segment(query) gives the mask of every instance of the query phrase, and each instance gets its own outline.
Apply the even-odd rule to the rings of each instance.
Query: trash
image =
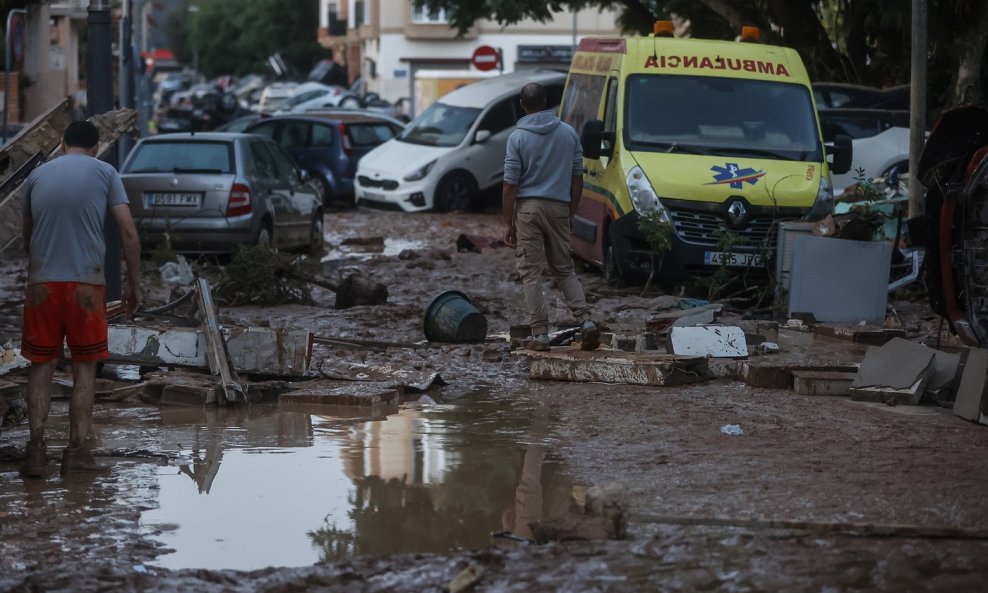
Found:
[[[869,348],[850,389],[852,400],[914,405],[918,404],[936,368],[935,355],[937,351],[901,338],[895,338],[883,346]]]
[[[538,544],[544,544],[553,541],[586,541],[616,539],[623,539],[626,534],[625,496],[626,490],[621,484],[613,483],[601,486],[592,486],[585,491],[586,500],[581,513],[575,512],[530,524],[533,536]]]
[[[470,563],[467,567],[460,571],[450,582],[446,590],[449,593],[461,593],[468,590],[474,586],[484,573],[484,568],[478,564],[474,563]]]
[[[715,321],[723,308],[722,304],[703,304],[692,307],[685,307],[680,309],[661,312],[651,316],[646,321],[646,330],[656,333],[665,333],[671,327],[686,327],[711,324]]]
[[[374,366],[356,363],[325,361],[319,369],[322,376],[331,379],[349,381],[370,381],[383,383],[395,387],[399,386],[410,391],[425,391],[435,385],[445,385],[446,383],[437,371],[425,370],[412,370],[405,368],[395,368],[388,365],[380,365]]]
[[[739,327],[727,326],[702,326],[698,327],[672,327],[670,335],[670,347],[673,354],[684,356],[698,356],[722,358],[744,358],[748,356],[748,352],[743,330]]]
[[[698,356],[680,356],[656,353],[634,353],[618,351],[600,351],[564,350],[548,352],[526,352],[529,362],[529,376],[533,379],[584,382],[596,382],[661,386],[681,385],[698,382],[708,377],[709,373],[706,359]]]
[[[426,339],[432,342],[475,343],[485,341],[487,332],[487,321],[485,316],[478,310],[464,293],[454,290],[450,290],[438,295],[427,308],[424,320],[424,332]]]
[[[291,390],[279,395],[278,399],[279,405],[292,404],[371,407],[398,403],[404,392],[401,386],[396,386],[385,383],[371,382],[350,382],[311,381],[291,386]]]
[[[740,425],[734,424],[727,424],[720,427],[720,432],[726,435],[735,436],[740,436],[744,434],[743,430]]]
[[[764,355],[777,353],[781,350],[778,344],[773,342],[766,342],[768,341],[757,344],[754,348],[755,354]]]
[[[336,292],[335,309],[345,309],[356,306],[370,306],[387,304],[389,293],[387,286],[366,277],[359,273],[353,273],[338,281],[332,280],[316,276],[310,279],[311,283]]]
[[[0,348],[0,376],[5,375],[17,369],[29,367],[32,363],[22,356],[19,348],[13,347],[9,345]]]
[[[421,395],[417,401],[417,403],[425,405],[434,405],[437,403],[434,399],[427,395]]]
[[[224,401],[219,403],[234,403],[239,400],[245,399],[245,394],[229,355],[226,343],[216,316],[216,312],[208,282],[205,278],[198,278],[196,282],[196,299],[202,334],[206,348],[206,358],[210,372],[218,376],[220,384],[220,391],[224,397]]]
[[[159,273],[163,284],[170,286],[178,286],[183,287],[191,285],[195,280],[195,275],[187,261],[183,255],[176,255],[176,261],[170,261],[165,263],[159,267]]]
[[[507,247],[507,244],[501,238],[494,238],[475,235],[461,234],[456,241],[457,251],[462,252],[467,251],[479,253],[484,249],[499,248]]]

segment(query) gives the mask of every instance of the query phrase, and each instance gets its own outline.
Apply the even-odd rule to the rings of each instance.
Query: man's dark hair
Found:
[[[70,124],[65,131],[63,138],[66,147],[75,147],[79,148],[90,149],[98,144],[99,140],[99,132],[96,126],[87,121],[77,121]]]
[[[524,109],[531,111],[539,111],[545,109],[546,105],[546,95],[545,88],[541,85],[537,83],[529,83],[522,88],[520,101]]]

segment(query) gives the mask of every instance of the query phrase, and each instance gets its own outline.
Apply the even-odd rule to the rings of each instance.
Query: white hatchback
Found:
[[[546,70],[532,70],[513,73],[487,79],[465,86],[446,95],[415,118],[398,137],[380,145],[359,161],[354,192],[359,203],[370,206],[398,208],[408,212],[432,209],[439,211],[462,210],[474,205],[480,193],[502,182],[506,142],[518,119],[523,115],[518,101],[522,87],[529,82],[538,82],[546,87],[549,108],[555,109],[560,102],[566,77],[565,73]]]
[[[872,109],[821,109],[819,113],[825,140],[830,142],[835,134],[846,134],[852,138],[852,168],[845,174],[831,176],[835,196],[839,196],[846,189],[860,179],[872,179],[886,176],[894,168],[904,175],[908,172],[909,156],[909,112]]]

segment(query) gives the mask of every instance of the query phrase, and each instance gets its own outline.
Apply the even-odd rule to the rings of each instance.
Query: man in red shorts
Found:
[[[50,407],[51,375],[67,341],[72,358],[73,388],[70,404],[69,446],[64,451],[61,468],[63,473],[75,470],[99,471],[106,468],[94,460],[90,447],[97,361],[108,356],[104,266],[105,250],[103,227],[107,212],[111,212],[120,229],[127,279],[123,300],[127,314],[133,314],[140,302],[140,246],[121,179],[112,166],[95,158],[99,140],[98,129],[88,121],[70,123],[63,137],[64,154],[38,167],[29,175],[23,213],[23,241],[29,262],[22,337],[22,355],[32,362],[29,372],[27,401],[30,427],[30,438],[21,472],[25,477],[44,477],[46,462],[45,427]]]

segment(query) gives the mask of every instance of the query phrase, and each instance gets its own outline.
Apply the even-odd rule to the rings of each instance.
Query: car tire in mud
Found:
[[[603,258],[602,273],[605,284],[618,288],[624,287],[626,284],[625,276],[621,268],[614,245],[610,238],[609,231],[605,231],[603,242]]]
[[[324,205],[326,205],[329,199],[329,185],[326,180],[317,174],[312,174],[308,182],[311,187],[315,190],[320,202]]]
[[[273,237],[273,233],[270,221],[269,222],[266,218],[262,223],[255,238],[254,245],[266,245],[269,247],[274,247]]]
[[[308,252],[310,256],[316,257],[323,254],[325,241],[324,232],[324,216],[321,210],[314,216],[310,230],[310,236]]]
[[[461,172],[449,174],[440,181],[435,192],[433,209],[438,212],[462,211],[467,210],[475,203],[478,192],[477,184],[471,175]]]

